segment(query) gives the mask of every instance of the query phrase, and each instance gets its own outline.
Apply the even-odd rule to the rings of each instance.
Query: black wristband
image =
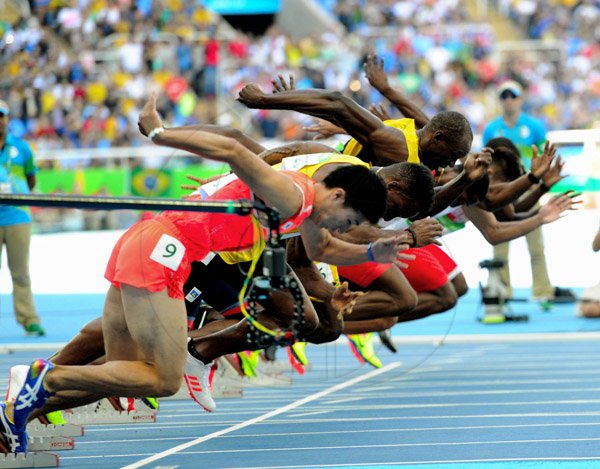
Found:
[[[530,181],[534,184],[538,184],[541,182],[540,178],[536,176],[530,171],[527,176],[529,180]]]
[[[550,186],[549,188],[543,181],[539,183],[539,188],[542,193],[545,193],[549,191],[550,190]]]
[[[413,243],[411,247],[416,247],[417,245],[417,237],[415,231],[410,227],[409,227],[405,230],[410,233],[412,237]]]

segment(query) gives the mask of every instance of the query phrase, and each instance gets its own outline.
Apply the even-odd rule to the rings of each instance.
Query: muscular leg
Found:
[[[462,272],[453,277],[451,281],[456,293],[458,298],[462,297],[467,293],[469,288],[466,282],[466,280]]]
[[[58,365],[86,365],[104,356],[105,352],[104,347],[104,341],[102,329],[102,318],[99,317],[87,323],[73,339],[63,348],[50,357],[49,360]]]
[[[381,317],[403,317],[409,314],[417,307],[417,295],[398,267],[392,266],[383,273],[365,288],[361,288],[367,292],[364,296],[358,298],[351,314],[347,319],[354,321],[378,318]]]
[[[124,397],[155,396],[159,397],[171,395],[179,389],[183,375],[183,370],[186,353],[186,317],[183,302],[169,297],[166,291],[151,293],[146,290],[123,285],[120,291],[111,285],[107,295],[102,320],[107,359],[106,364],[94,366],[57,366],[47,374],[45,383],[49,391],[85,391],[93,390],[100,396],[111,396],[116,395]]]
[[[418,306],[411,312],[398,318],[398,322],[405,322],[423,318],[434,314],[443,312],[448,310],[455,306],[458,298],[453,286],[451,282],[448,282],[441,287],[435,290],[430,291],[418,292]]]
[[[244,319],[236,324],[211,334],[194,339],[194,343],[198,356],[202,357],[202,361],[208,363],[221,356],[257,348],[254,344],[248,344],[247,335],[250,330],[248,322]],[[284,290],[273,294],[270,300],[263,302],[265,310],[259,313],[257,318],[260,323],[270,328],[288,328],[292,319],[294,303],[292,297]],[[318,317],[300,282],[296,276],[304,297],[305,324],[303,330],[299,331],[299,339],[314,331],[318,324]],[[291,275],[295,275],[292,271]]]

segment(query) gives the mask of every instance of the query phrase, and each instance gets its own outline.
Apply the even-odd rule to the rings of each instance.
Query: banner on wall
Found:
[[[187,195],[191,191],[180,189],[182,185],[195,184],[187,178],[187,174],[205,179],[227,171],[225,166],[192,165],[184,168],[164,169],[136,168],[132,169],[124,168],[80,168],[72,170],[40,169],[37,174],[37,186],[41,194],[65,194],[111,196],[126,196],[131,195],[147,197],[163,197],[178,198]]]

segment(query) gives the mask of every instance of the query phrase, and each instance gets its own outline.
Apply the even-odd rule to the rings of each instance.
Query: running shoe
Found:
[[[245,376],[250,377],[256,377],[256,368],[260,359],[261,350],[256,351],[245,351],[237,353],[238,362],[242,371]]]
[[[46,335],[46,333],[42,326],[38,323],[33,323],[26,326],[25,327],[25,331],[27,336],[34,336],[41,337]]]
[[[157,398],[149,397],[144,397],[146,398],[141,398],[141,401],[148,407],[153,410],[158,410],[159,408],[159,402]]]
[[[64,417],[62,411],[59,410],[42,415],[37,418],[42,423],[46,425],[65,425],[67,422]]]
[[[30,367],[27,365],[17,365],[10,368],[9,375],[9,380],[7,393],[5,399],[8,402],[14,403],[18,395],[24,384]]]
[[[16,398],[14,406],[14,423],[17,429],[24,432],[29,415],[34,409],[41,408],[52,394],[44,388],[44,380],[48,372],[54,368],[53,364],[43,359],[38,359],[31,364],[22,387]]]
[[[386,329],[386,330],[378,332],[379,337],[382,344],[383,345],[389,350],[394,353],[397,353],[397,350],[393,342],[391,331],[391,329]]]
[[[347,335],[350,347],[357,360],[362,363],[368,363],[376,368],[382,368],[382,363],[375,353],[373,346],[373,333],[367,333],[365,334],[357,334]]]
[[[10,419],[7,414],[7,402],[0,402],[0,454],[17,453],[23,453],[27,452],[27,436],[25,430],[19,431],[14,423]]]
[[[309,366],[310,364],[306,356],[305,350],[306,346],[306,342],[296,342],[287,347],[288,360],[293,370],[298,374],[303,375]]]
[[[200,360],[191,355],[189,349],[193,346],[193,342],[189,340],[188,352],[186,358],[184,376],[184,380],[191,398],[208,412],[213,412],[216,408],[216,404],[211,394],[211,382],[214,375],[213,363],[205,364]]]

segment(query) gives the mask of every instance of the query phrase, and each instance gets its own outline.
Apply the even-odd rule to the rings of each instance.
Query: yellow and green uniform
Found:
[[[406,141],[408,152],[408,157],[407,162],[412,163],[421,163],[419,156],[419,142],[416,130],[414,119],[406,118],[383,121],[384,125],[398,129],[403,133]],[[341,150],[344,155],[358,156],[364,147],[352,137],[343,147]]]

